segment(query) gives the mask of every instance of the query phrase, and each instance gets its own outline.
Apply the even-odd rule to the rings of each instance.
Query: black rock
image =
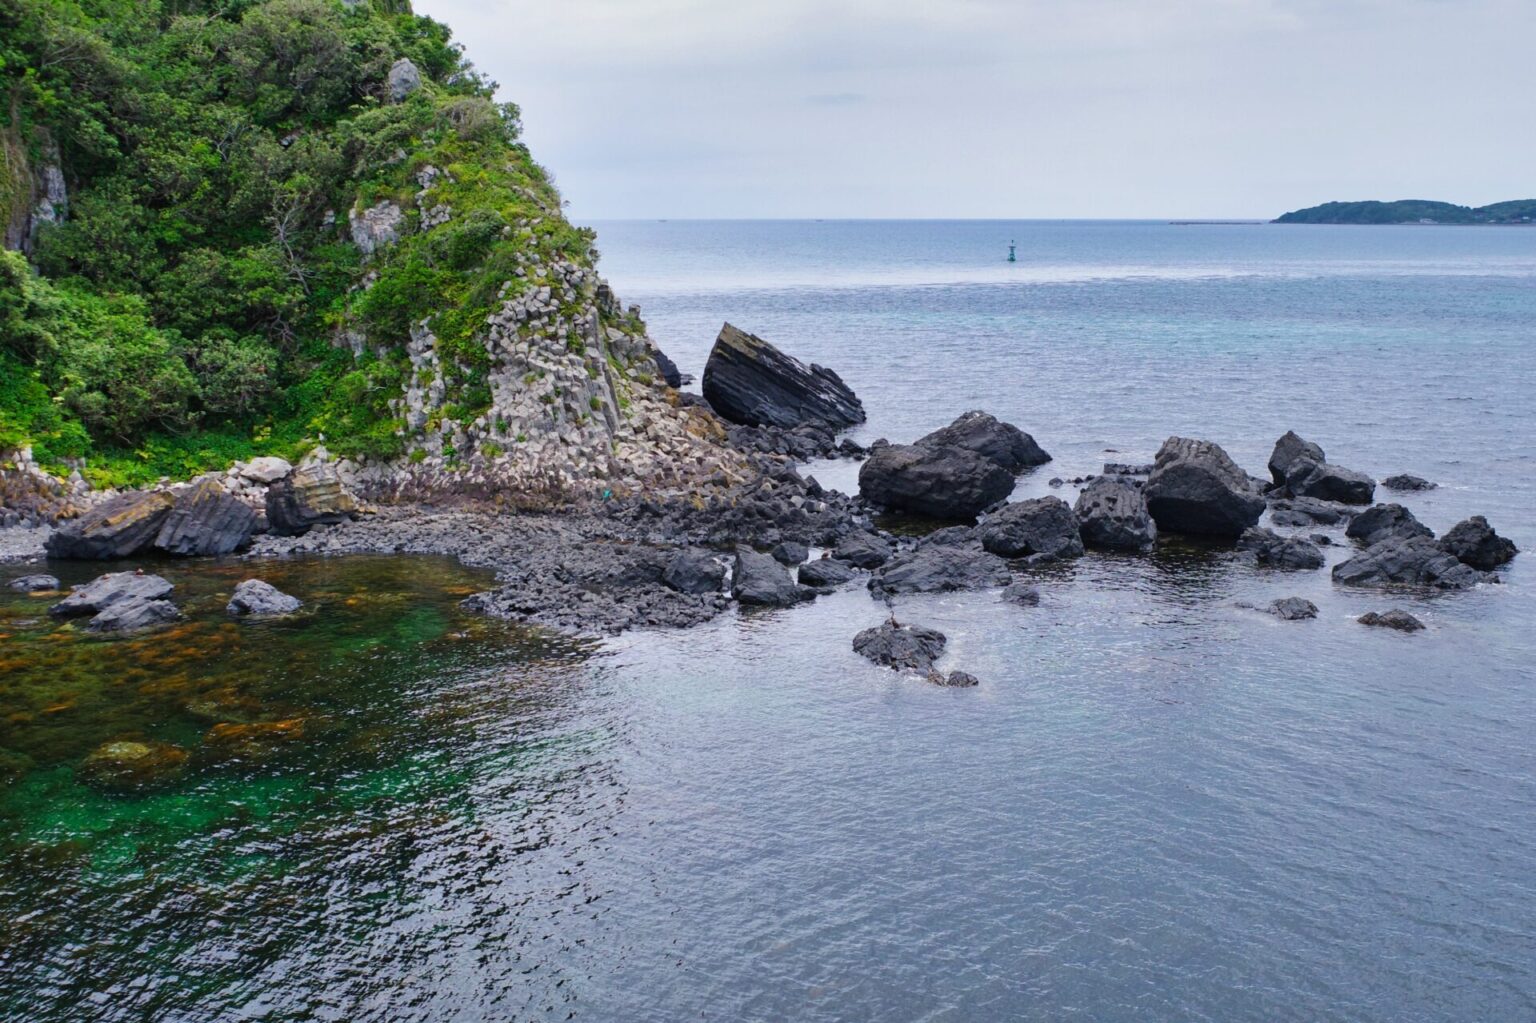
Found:
[[[1332,577],[1336,583],[1365,587],[1420,586],[1447,589],[1467,589],[1493,578],[1486,573],[1475,569],[1442,550],[1433,540],[1426,537],[1391,537],[1370,547],[1365,551],[1333,568]]]
[[[930,672],[927,677],[930,682],[939,686],[960,688],[967,687],[974,687],[979,685],[979,680],[973,675],[965,671],[958,670],[950,672],[948,675],[935,671]]]
[[[683,386],[682,374],[675,363],[660,347],[653,344],[651,350],[652,356],[660,376],[667,386],[675,389]]]
[[[787,606],[815,597],[814,591],[795,582],[782,565],[769,555],[756,552],[746,547],[739,547],[736,552],[732,585],[732,596],[743,605]]]
[[[1115,550],[1140,550],[1151,546],[1156,541],[1157,527],[1150,515],[1142,489],[1124,480],[1107,475],[1090,482],[1078,496],[1074,510],[1083,544],[1092,547]]]
[[[1005,585],[1012,580],[1006,563],[997,556],[981,550],[967,547],[930,546],[896,555],[876,572],[868,585],[876,595],[980,589]]]
[[[1437,488],[1437,484],[1417,476],[1408,474],[1400,474],[1384,478],[1380,484],[1385,488],[1397,491],[1425,491]]]
[[[163,492],[132,492],[109,498],[78,519],[62,524],[49,538],[45,546],[49,557],[88,560],[101,560],[127,557],[149,548],[154,542],[174,503],[173,495]]]
[[[878,626],[863,630],[856,635],[852,644],[854,651],[878,664],[900,670],[908,670],[927,673],[944,650],[947,640],[944,634],[936,630],[920,626],[903,626],[892,620]]]
[[[694,547],[681,550],[669,560],[661,577],[665,585],[678,592],[690,594],[707,594],[720,592],[725,584],[726,568],[710,549]]]
[[[156,600],[137,598],[130,598],[112,603],[87,622],[86,629],[95,632],[120,632],[133,631],[169,623],[178,620],[183,616],[169,600]]]
[[[61,618],[78,617],[97,614],[116,604],[128,601],[140,601],[151,602],[164,600],[173,592],[174,586],[162,577],[131,572],[108,573],[82,586],[77,587],[63,600],[49,608],[50,615]]]
[[[237,585],[226,608],[228,613],[236,615],[257,615],[261,616],[290,614],[302,607],[302,601],[261,580],[248,579]]]
[[[1321,550],[1309,540],[1294,536],[1281,536],[1268,529],[1253,526],[1242,534],[1237,543],[1238,549],[1251,552],[1259,564],[1285,570],[1307,570],[1321,568],[1325,560]]]
[[[1015,484],[1013,474],[996,463],[966,448],[925,445],[888,445],[874,450],[859,470],[860,495],[869,502],[889,509],[955,521],[974,519],[980,512],[1008,496]]]
[[[1368,547],[1392,538],[1433,537],[1433,532],[1417,520],[1411,512],[1400,504],[1378,504],[1362,512],[1351,520],[1345,532],[1347,537],[1361,541]]]
[[[1510,561],[1518,552],[1516,545],[1508,539],[1498,535],[1483,516],[1473,516],[1452,527],[1439,541],[1440,549],[1452,555],[1465,564],[1484,571],[1491,570]]]
[[[1333,525],[1350,521],[1358,513],[1356,509],[1343,504],[1306,497],[1274,497],[1270,503],[1274,511],[1273,523],[1284,526]]]
[[[838,541],[832,551],[833,557],[863,569],[874,569],[886,563],[894,552],[890,544],[876,534],[865,532],[853,532]]]
[[[1389,628],[1404,632],[1413,632],[1425,629],[1424,624],[1414,616],[1401,609],[1393,609],[1383,613],[1369,612],[1357,619],[1358,623],[1369,626]]]
[[[1022,606],[1038,606],[1041,601],[1041,592],[1037,586],[1026,582],[1014,582],[1005,587],[1001,594],[1002,599],[1007,602]]]
[[[1084,552],[1077,519],[1071,507],[1055,496],[1047,496],[1006,505],[986,517],[977,530],[984,550],[1010,559],[1040,554],[1050,558],[1069,558],[1081,556]]]
[[[1247,476],[1219,446],[1208,441],[1170,437],[1158,452],[1154,470],[1143,489],[1149,513],[1161,531],[1235,538],[1258,521],[1267,504]]]
[[[285,536],[302,536],[316,525],[340,523],[356,516],[358,509],[357,501],[344,485],[334,467],[327,463],[316,463],[298,467],[288,476],[272,484],[266,493],[266,508],[269,530],[275,534]]]
[[[1319,445],[1305,440],[1293,431],[1289,431],[1278,440],[1268,461],[1268,468],[1275,484],[1285,484],[1292,466],[1299,460],[1304,459],[1317,463],[1323,463],[1325,459],[1324,451]]]
[[[1318,608],[1312,602],[1298,597],[1289,597],[1273,601],[1266,610],[1270,613],[1284,620],[1300,620],[1316,618],[1318,614]]]
[[[916,444],[922,446],[965,448],[974,452],[1014,474],[1050,461],[1051,457],[1030,436],[1011,424],[1005,423],[982,411],[974,410],[963,414],[950,424],[919,439]]]
[[[1283,485],[1294,496],[1355,505],[1369,504],[1374,497],[1375,481],[1366,474],[1341,467],[1302,458],[1293,462]]]
[[[864,408],[855,394],[832,370],[813,365],[809,367],[766,342],[727,323],[723,326],[706,363],[702,381],[703,394],[715,411],[726,420],[744,425],[790,427],[805,423],[818,423],[838,429],[865,421]]]
[[[809,556],[809,550],[806,544],[795,541],[783,541],[775,546],[770,553],[774,559],[787,566],[793,566],[805,562]]]
[[[1153,464],[1104,463],[1102,473],[1107,476],[1130,476],[1134,477],[1149,476],[1154,468]]]
[[[188,556],[214,556],[228,554],[249,544],[257,525],[257,514],[253,508],[229,494],[221,485],[211,479],[203,479],[178,494],[155,539],[155,547],[170,554]]]
[[[7,585],[11,590],[29,593],[49,591],[57,591],[60,587],[60,581],[54,576],[43,574],[33,574],[19,577],[11,580]]]
[[[850,581],[855,576],[855,569],[845,562],[831,558],[822,558],[806,562],[798,568],[798,580],[801,584],[823,590],[834,588]]]

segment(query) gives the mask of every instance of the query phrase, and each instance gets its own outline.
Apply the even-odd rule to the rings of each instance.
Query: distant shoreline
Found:
[[[1462,206],[1440,201],[1420,200],[1333,202],[1285,213],[1272,222],[1283,224],[1342,224],[1380,226],[1529,226],[1536,221],[1536,198],[1501,202],[1480,207]]]

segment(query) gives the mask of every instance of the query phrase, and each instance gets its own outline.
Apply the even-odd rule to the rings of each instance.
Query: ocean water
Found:
[[[174,566],[192,621],[174,646],[62,636],[32,598],[0,596],[0,748],[0,1018],[35,1020],[697,1020],[1447,1021],[1536,1019],[1536,571],[1523,553],[1496,586],[1443,595],[1341,591],[1321,572],[1259,571],[1218,546],[1169,541],[1149,556],[1095,555],[1039,572],[1040,608],[1005,606],[993,592],[899,598],[895,614],[949,634],[943,667],[973,671],[980,687],[948,691],[868,665],[850,651],[851,636],[887,613],[858,588],[788,610],[731,615],[691,631],[634,634],[598,644],[557,642],[462,616],[453,601],[484,578],[444,562],[391,559]],[[1020,481],[1020,497],[1115,461],[1144,461],[1173,432],[1213,438],[1255,472],[1289,427],[1322,444],[1333,461],[1378,475],[1412,471],[1442,486],[1399,499],[1437,531],[1478,512],[1527,550],[1535,549],[1536,230],[1341,228],[1094,223],[599,223],[604,272],[685,371],[697,375],[724,319],[837,370],[864,399],[870,420],[856,435],[906,440],[978,407],[1026,427],[1057,460]],[[177,785],[144,795],[104,795],[78,784],[73,769],[94,743],[125,733],[196,745],[211,700],[314,723],[294,751],[237,765],[199,761]],[[262,575],[313,603],[306,619],[241,631],[221,623],[221,594],[246,574]],[[1294,594],[1319,604],[1318,620],[1287,623],[1238,606]],[[1411,637],[1357,625],[1356,615],[1398,605],[1429,626]],[[827,485],[853,486],[854,463],[813,466]]]

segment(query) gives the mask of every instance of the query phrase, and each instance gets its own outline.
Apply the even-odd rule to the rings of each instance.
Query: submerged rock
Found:
[[[822,558],[803,563],[798,570],[798,582],[824,591],[844,584],[852,580],[855,574],[855,569],[845,562],[831,558]]]
[[[7,584],[11,590],[28,593],[55,591],[60,588],[60,581],[54,576],[43,574],[30,574],[13,579]]]
[[[86,624],[86,630],[94,632],[124,632],[140,630],[170,623],[181,619],[182,615],[173,603],[167,600],[156,600],[137,598],[131,598],[113,603],[91,618]]]
[[[174,585],[160,576],[131,572],[107,573],[82,586],[77,587],[63,600],[49,608],[50,615],[61,618],[80,617],[98,614],[115,604],[131,601],[162,601],[174,591]]]
[[[1011,424],[1001,422],[989,413],[973,410],[963,414],[950,424],[919,439],[916,445],[943,448],[956,447],[970,450],[1013,474],[1051,461],[1051,456],[1028,434]]]
[[[740,604],[766,606],[789,606],[815,597],[814,591],[795,582],[781,564],[769,555],[760,553],[745,547],[737,547],[732,582],[732,595]]]
[[[169,554],[187,556],[214,556],[228,554],[249,544],[258,522],[255,510],[230,494],[214,480],[205,478],[177,495],[173,506],[157,534],[155,547]]]
[[[1122,479],[1103,476],[1090,482],[1078,496],[1074,510],[1083,544],[1092,547],[1114,550],[1141,550],[1153,545],[1157,535],[1157,527],[1148,510],[1143,490]]]
[[[1147,506],[1160,531],[1234,538],[1257,523],[1267,504],[1250,480],[1221,447],[1208,441],[1171,437],[1163,445],[1156,457],[1155,467],[1144,488]]]
[[[1352,519],[1344,533],[1349,538],[1359,540],[1368,547],[1392,538],[1433,537],[1433,532],[1417,520],[1411,512],[1400,504],[1377,504]]]
[[[1242,534],[1237,543],[1238,549],[1251,552],[1260,565],[1289,570],[1308,570],[1322,567],[1325,559],[1320,549],[1310,541],[1300,537],[1279,535],[1268,529],[1252,526]]]
[[[901,625],[892,620],[881,625],[863,630],[856,635],[852,644],[854,651],[877,664],[895,669],[927,673],[944,650],[947,642],[946,636],[937,630],[916,625]]]
[[[693,547],[681,550],[669,560],[663,573],[662,580],[665,585],[678,592],[697,595],[719,593],[723,588],[726,575],[726,566],[717,559],[715,552],[706,548]]]
[[[1388,489],[1398,491],[1425,491],[1437,488],[1437,484],[1417,476],[1409,474],[1398,474],[1386,478],[1381,481],[1381,485]]]
[[[1041,555],[1047,558],[1069,558],[1081,556],[1084,552],[1077,519],[1071,507],[1055,496],[1047,496],[1006,505],[987,516],[978,529],[983,548],[993,554],[1013,558]]]
[[[295,469],[290,475],[272,484],[266,493],[266,511],[270,531],[278,535],[289,536],[302,536],[316,525],[340,523],[354,517],[358,511],[357,501],[344,485],[334,467],[326,463],[316,463]]]
[[[1419,631],[1425,629],[1424,624],[1414,616],[1401,609],[1393,609],[1383,613],[1369,612],[1357,619],[1358,623],[1369,626],[1389,628],[1405,632]]]
[[[1038,606],[1041,601],[1041,591],[1037,585],[1024,582],[1014,582],[1004,588],[1001,595],[1004,601],[1021,606]]]
[[[876,572],[869,582],[869,588],[877,595],[981,589],[1009,584],[1012,577],[1005,562],[997,556],[982,550],[965,547],[931,546],[896,555]]]
[[[174,504],[173,495],[163,492],[134,492],[119,495],[108,499],[79,518],[60,526],[48,539],[46,549],[49,557],[66,559],[101,560],[127,557],[149,548],[154,542]]]
[[[974,687],[979,685],[979,678],[965,671],[955,670],[946,675],[937,671],[928,672],[927,680],[936,685],[957,688]]]
[[[864,422],[865,416],[860,400],[833,370],[818,366],[808,366],[782,352],[768,342],[725,323],[708,358],[702,378],[702,394],[716,412],[730,422],[752,426],[792,427],[805,423],[818,423],[837,428]]]
[[[875,449],[861,467],[858,477],[861,497],[870,502],[889,509],[953,521],[974,519],[979,513],[1007,497],[1015,485],[1014,475],[996,463],[966,448],[929,445],[886,445]]]
[[[1289,597],[1275,600],[1265,609],[1270,613],[1284,620],[1301,620],[1317,618],[1318,608],[1312,602],[1300,597]]]
[[[237,585],[226,607],[228,613],[236,615],[283,615],[292,613],[302,607],[302,601],[261,580],[248,579]]]
[[[1376,544],[1350,559],[1333,567],[1332,576],[1336,583],[1365,587],[1418,586],[1448,589],[1468,589],[1493,577],[1463,563],[1426,537],[1407,537],[1392,537]]]
[[[156,741],[118,740],[102,744],[87,755],[78,768],[79,778],[87,784],[112,791],[128,791],[157,787],[174,781],[184,773],[190,758],[186,750],[172,744]]]
[[[1507,538],[1500,537],[1483,516],[1473,516],[1452,527],[1439,541],[1439,548],[1465,564],[1484,571],[1491,570],[1510,561],[1518,552],[1516,545]]]
[[[220,723],[213,726],[203,737],[204,748],[214,757],[250,761],[261,761],[269,759],[302,740],[306,730],[306,721],[300,717],[285,720],[249,723]]]

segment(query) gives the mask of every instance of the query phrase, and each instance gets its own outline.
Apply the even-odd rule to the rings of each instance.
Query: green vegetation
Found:
[[[1536,222],[1536,199],[1507,201],[1477,208],[1424,200],[1333,202],[1310,208],[1289,212],[1276,219],[1275,223],[1326,224],[1415,224],[1423,222],[1442,224],[1526,224]]]
[[[565,222],[552,182],[519,141],[518,109],[493,102],[494,87],[468,64],[444,27],[397,0],[131,0],[9,0],[0,10],[0,222],[15,222],[30,201],[27,184],[56,150],[69,187],[68,218],[41,226],[27,263],[17,252],[0,255],[0,449],[30,442],[39,461],[62,472],[66,459],[85,459],[96,482],[120,484],[205,471],[263,452],[295,457],[320,440],[338,455],[404,456],[408,439],[390,407],[411,371],[404,351],[414,325],[430,321],[454,403],[445,413],[466,423],[490,406],[489,357],[478,335],[514,270],[562,256],[587,264],[594,258],[592,235]],[[367,258],[351,240],[348,212],[392,201],[405,213],[399,240]],[[397,103],[389,95],[389,68],[402,57],[417,65],[423,86]],[[417,230],[424,210],[448,214],[429,231]],[[346,332],[362,336],[362,356],[337,340]]]

